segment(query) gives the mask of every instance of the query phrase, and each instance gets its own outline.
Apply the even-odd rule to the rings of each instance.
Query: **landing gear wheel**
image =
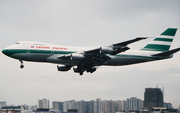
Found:
[[[94,69],[90,70],[90,73],[94,73],[92,72],[96,71],[96,68],[92,68]]]
[[[21,69],[24,68],[24,65],[21,65],[20,67]]]
[[[24,68],[23,61],[22,60],[18,60],[21,62],[20,68],[23,69]]]
[[[78,73],[81,75],[83,75],[83,72]]]

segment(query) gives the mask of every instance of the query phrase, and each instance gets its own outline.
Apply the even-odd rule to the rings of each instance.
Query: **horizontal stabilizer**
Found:
[[[163,57],[172,55],[177,52],[180,51],[180,48],[178,48],[164,52],[152,55],[152,56],[156,56]]]

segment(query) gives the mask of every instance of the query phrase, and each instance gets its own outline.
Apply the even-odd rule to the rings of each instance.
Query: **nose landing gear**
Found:
[[[22,60],[18,60],[21,62],[20,68],[23,69],[24,68],[23,61]]]

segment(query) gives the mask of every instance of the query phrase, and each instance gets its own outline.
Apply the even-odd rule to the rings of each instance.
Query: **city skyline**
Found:
[[[112,101],[116,102],[121,101],[121,102],[126,101],[124,102],[129,101],[136,99],[137,99],[136,102],[140,103],[138,102],[142,103],[142,106],[145,106],[143,105],[144,99],[142,99],[135,97],[128,97],[124,99],[115,99],[117,100],[109,99],[103,99],[99,98],[88,100],[81,99],[81,100],[72,99],[61,101],[63,100],[55,100],[51,101],[53,100],[49,100],[46,98],[41,99],[43,100],[37,100],[37,104],[31,105],[25,104],[27,103],[21,104],[17,104],[20,105],[24,105],[33,106],[37,106],[37,108],[43,108],[48,109],[53,108],[53,103],[56,102],[65,102],[72,101],[76,102],[83,101],[87,102],[94,101],[92,102],[97,101]],[[11,106],[16,106],[18,105],[12,104],[5,104],[8,102],[4,101],[0,101],[1,104],[2,102],[2,105]],[[164,102],[164,106],[172,106],[174,109],[173,104],[174,103],[169,102]],[[130,108],[131,108],[129,105],[125,107]],[[180,104],[177,108],[177,110],[180,106]],[[136,107],[135,109],[140,109]],[[43,104],[44,102],[44,106]],[[123,104],[122,106],[124,106]]]
[[[74,100],[74,101],[78,99],[69,99],[65,100],[50,100],[50,102],[49,101],[48,99],[49,107],[50,108],[52,108],[52,105],[49,103],[51,102],[57,102],[55,101],[60,102],[70,101]],[[102,101],[107,100],[120,101],[118,100],[123,101],[125,100],[126,102],[126,99],[127,99],[130,97],[126,97],[126,98],[120,99],[103,99]],[[157,89],[161,90],[161,88],[158,88],[158,84],[156,84],[156,87],[149,87],[144,89],[144,93],[143,94],[145,94],[146,89]],[[46,103],[46,99],[48,98],[43,98],[42,100],[38,100],[37,106],[38,108],[38,103],[41,102],[39,103],[43,103],[43,100],[45,104]],[[165,100],[164,103],[172,103],[172,105],[175,109],[176,108],[180,107],[180,105],[179,105],[176,107],[174,107],[172,102],[168,101],[166,102]],[[86,101],[90,101],[94,99],[88,99],[90,100],[84,99],[80,99],[77,101],[82,101],[80,100]],[[30,104],[28,104],[25,103],[21,104],[16,104],[19,105],[25,105],[23,104],[28,105]],[[131,98],[137,98],[137,96],[132,96]],[[12,106],[10,105],[16,105],[12,103],[7,105],[10,106],[8,105]],[[144,101],[144,97],[139,99],[143,100],[141,101]],[[6,101],[1,101],[0,99],[0,102],[4,102],[9,103]],[[162,90],[164,91],[164,87],[162,87]],[[35,104],[32,104],[33,107]],[[164,96],[164,92],[163,92],[163,96]],[[142,95],[144,96],[146,95]],[[97,97],[96,99],[98,99]],[[101,99],[100,97],[99,99]]]
[[[98,47],[120,42],[142,36],[155,37],[165,29],[170,28],[178,28],[175,38],[170,49],[180,47],[180,22],[179,24],[180,14],[179,0],[175,0],[171,1],[167,0],[132,0],[134,1],[126,0],[101,0],[97,1],[93,0],[89,1],[82,0],[74,1],[62,1],[56,0],[52,1],[46,0],[33,0],[29,1],[17,0],[0,0],[0,32],[0,50],[19,41],[28,41],[43,42],[61,45],[76,46]],[[14,105],[25,104],[32,105],[37,104],[37,99],[46,98],[52,101],[57,100],[91,100],[98,98],[109,100],[113,100],[124,99],[128,97],[136,97],[143,99],[144,97],[144,90],[148,87],[156,87],[157,83],[159,88],[164,87],[165,98],[164,99],[165,102],[171,102],[176,109],[179,105],[180,99],[179,97],[180,93],[180,59],[180,52],[176,53],[172,59],[133,65],[129,66],[111,67],[106,66],[98,68],[97,73],[89,74],[84,73],[82,77],[73,73],[73,70],[66,73],[60,72],[57,71],[57,65],[53,64],[26,62],[24,60],[24,69],[20,69],[20,61],[7,57],[0,52],[0,84],[0,101],[7,101],[7,104],[16,104]],[[153,40],[152,37],[148,39],[129,45],[130,48],[139,49],[143,48],[147,43]]]
[[[38,100],[37,105],[31,106],[26,105],[12,106],[4,106],[3,110],[9,107],[10,109],[13,107],[21,108],[19,107],[21,106],[25,106],[22,108],[26,108],[26,110],[30,110],[31,111],[35,110],[39,111],[41,108],[41,110],[45,109],[44,110],[57,111],[61,111],[66,112],[69,110],[76,110],[82,113],[108,113],[123,112],[127,112],[132,110],[137,111],[142,111],[148,108],[143,106],[143,100],[142,100],[137,97],[131,97],[124,100],[101,100],[101,98],[97,98],[93,100],[88,101],[84,100],[78,100],[80,101],[72,100],[68,100],[63,102],[61,101],[52,101],[52,106],[53,107],[49,108],[49,100],[44,98],[42,100]],[[161,108],[172,109],[174,109],[171,103],[164,103],[164,106],[161,106]],[[174,108],[177,109],[179,108]],[[154,107],[156,107],[155,105]]]

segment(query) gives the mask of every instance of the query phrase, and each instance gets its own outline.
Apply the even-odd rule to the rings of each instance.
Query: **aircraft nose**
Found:
[[[7,49],[3,49],[2,52],[4,54],[8,56],[10,55],[7,53],[9,53]]]

